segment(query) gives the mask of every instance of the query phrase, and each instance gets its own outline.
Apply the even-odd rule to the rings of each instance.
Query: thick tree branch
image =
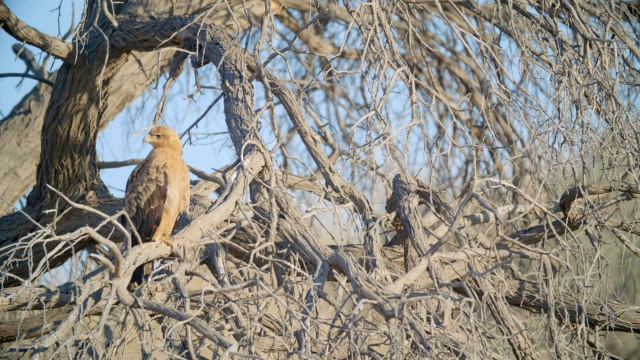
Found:
[[[513,306],[519,307],[532,312],[547,312],[554,309],[556,318],[574,324],[579,324],[584,321],[592,330],[605,329],[623,332],[637,332],[640,327],[640,309],[632,305],[613,300],[602,301],[595,297],[590,298],[585,307],[577,302],[575,296],[568,292],[563,292],[554,298],[555,303],[551,306],[547,300],[541,296],[540,285],[527,280],[509,279],[508,283],[510,291],[506,293],[506,299]]]
[[[16,17],[14,13],[5,5],[4,0],[0,0],[0,25],[9,35],[22,42],[25,42],[38,48],[45,52],[62,60],[66,63],[73,65],[77,60],[74,53],[72,45],[56,37],[50,36],[39,31],[26,24]]]
[[[635,233],[638,191],[631,178],[569,189],[557,202],[555,192],[589,178],[616,179],[636,166],[637,140],[627,119],[637,119],[637,109],[628,104],[637,75],[626,61],[633,56],[633,40],[619,39],[617,5],[569,2],[559,4],[494,2],[475,7],[463,2],[405,2],[344,4],[282,0],[297,11],[285,13],[280,1],[172,2],[162,12],[136,11],[138,2],[100,2],[86,11],[99,37],[87,42],[87,52],[96,56],[73,66],[92,75],[84,79],[64,65],[54,86],[73,81],[89,99],[85,104],[70,91],[49,101],[38,189],[56,181],[71,198],[41,212],[32,209],[0,220],[2,274],[4,283],[23,286],[1,290],[0,310],[42,312],[44,329],[25,316],[29,329],[14,334],[39,339],[15,342],[15,349],[70,356],[122,357],[113,332],[138,330],[142,357],[156,358],[156,348],[174,358],[206,356],[201,350],[213,343],[214,355],[278,356],[325,357],[505,358],[511,350],[520,359],[536,359],[539,347],[561,359],[571,353],[588,358],[592,350],[608,355],[599,340],[610,331],[634,332],[639,315],[631,305],[609,301],[602,285],[610,262],[618,261],[605,253],[610,232],[637,255],[633,240],[615,228]],[[190,53],[194,67],[214,65],[224,101],[225,122],[239,161],[214,175],[192,170],[204,179],[193,188],[192,206],[197,210],[182,219],[172,247],[154,243],[121,250],[117,234],[96,233],[75,221],[80,214],[102,203],[97,158],[81,146],[94,147],[100,119],[112,91],[115,72],[132,50],[177,49],[180,62]],[[104,264],[98,277],[75,285],[76,294],[64,286],[47,289],[30,285],[45,271],[88,244],[89,260]],[[124,289],[137,265],[161,259],[151,279],[132,294]],[[399,246],[382,247],[379,236],[411,242],[420,257],[410,258]],[[263,83],[266,103],[255,113],[253,79]],[[344,35],[343,48],[358,48],[358,53],[337,49],[334,34]],[[107,215],[87,225],[105,227],[116,217]],[[87,324],[99,313],[98,325],[71,331],[76,323]],[[450,204],[432,185],[446,189],[456,200]],[[11,340],[11,330],[0,320],[0,337]],[[297,51],[296,38],[306,42],[311,51]],[[251,30],[234,39],[228,34],[251,26]],[[512,48],[519,51],[519,68],[510,57]],[[76,153],[81,170],[68,166]],[[287,82],[310,85],[300,89],[287,88]],[[271,116],[270,127],[261,126],[260,118]],[[289,172],[317,175],[309,178],[289,176]],[[80,31],[82,40],[90,40],[95,33]],[[386,201],[388,215],[376,213]],[[271,15],[278,13],[283,25],[275,24]],[[542,314],[525,317],[519,309]],[[207,196],[214,189],[219,194],[215,201]],[[113,199],[113,211],[119,210],[119,199]],[[250,50],[257,28],[260,38]],[[551,142],[562,150],[546,149]],[[276,141],[270,150],[265,139]]]

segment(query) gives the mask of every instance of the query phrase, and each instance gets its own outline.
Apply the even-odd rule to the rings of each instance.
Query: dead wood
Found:
[[[54,81],[52,89],[38,84],[0,125],[0,139],[19,138],[42,149],[29,157],[16,148],[2,181],[22,181],[1,189],[11,203],[33,186],[25,208],[0,218],[0,356],[91,357],[136,357],[367,358],[524,358],[607,356],[616,349],[606,342],[618,334],[637,332],[640,319],[632,300],[619,300],[609,288],[624,289],[625,283],[608,284],[621,274],[622,265],[608,266],[620,257],[637,256],[637,178],[637,71],[632,67],[640,58],[632,7],[600,2],[547,3],[406,1],[347,3],[286,1],[162,2],[88,2],[72,43],[41,33],[18,19],[0,0],[0,21],[5,32],[65,62],[55,75],[47,74],[27,54],[22,58],[36,76]],[[122,201],[111,196],[98,171],[135,162],[100,163],[96,149],[97,135],[126,105],[153,84],[164,86],[152,124],[160,120],[171,89],[191,72],[187,68],[211,74],[220,94],[184,134],[205,120],[218,99],[223,99],[224,123],[236,156],[212,175],[196,168],[190,216],[182,218],[171,245],[150,243],[130,248],[131,238],[117,221]],[[154,260],[158,264],[148,283],[130,293],[126,288],[135,267]],[[76,272],[58,285],[44,285],[45,274],[65,263]],[[15,143],[0,140],[0,156]],[[171,54],[158,63],[157,54]]]

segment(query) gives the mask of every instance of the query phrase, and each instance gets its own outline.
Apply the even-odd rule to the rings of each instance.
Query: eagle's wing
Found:
[[[167,174],[167,165],[152,158],[147,158],[133,170],[128,180],[124,202],[124,208],[131,219],[142,241],[147,242],[151,241],[153,236],[161,221],[165,204],[167,197],[168,179]],[[135,240],[133,245],[136,245]]]

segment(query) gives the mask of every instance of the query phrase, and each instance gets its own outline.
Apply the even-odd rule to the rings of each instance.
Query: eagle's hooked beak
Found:
[[[143,142],[151,143],[150,142],[151,138],[150,134],[148,134],[143,138]]]

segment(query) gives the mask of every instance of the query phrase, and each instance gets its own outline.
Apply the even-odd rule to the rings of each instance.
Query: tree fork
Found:
[[[111,196],[100,179],[96,149],[97,137],[101,116],[104,112],[109,94],[109,87],[115,76],[126,60],[126,56],[120,55],[104,64],[105,58],[92,55],[92,59],[88,64],[80,63],[75,66],[63,65],[58,73],[43,125],[41,139],[42,139],[41,154],[37,172],[37,184],[28,198],[28,205],[45,209],[51,206],[54,199],[50,195],[47,185],[57,189],[74,201],[79,201],[94,192],[99,198]]]

